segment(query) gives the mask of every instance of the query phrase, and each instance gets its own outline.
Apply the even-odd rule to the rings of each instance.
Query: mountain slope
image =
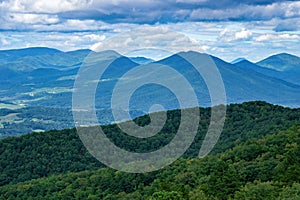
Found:
[[[130,57],[131,60],[139,64],[147,64],[155,61],[153,60],[148,58],[142,57]]]
[[[98,84],[95,96],[96,108],[101,124],[106,124],[114,122],[111,110],[111,102],[112,93],[117,82],[127,83],[126,87],[120,92],[119,97],[124,97],[131,87],[138,81],[142,83],[149,83],[150,76],[155,82],[166,81],[187,97],[190,90],[182,86],[174,74],[162,72],[158,64],[174,69],[188,81],[197,96],[200,106],[207,107],[211,106],[211,99],[205,82],[191,64],[177,54],[156,62],[146,64],[142,66],[151,70],[146,73],[142,70],[138,71],[140,65],[128,58],[112,51],[102,52],[93,52],[89,50],[80,50],[69,52],[62,52],[57,50],[44,48],[33,48],[22,50],[2,51],[2,53],[8,53],[15,56],[17,60],[7,63],[0,62],[0,101],[7,102],[7,106],[1,104],[3,108],[14,106],[19,108],[24,106],[30,108],[43,107],[45,112],[52,113],[53,108],[57,109],[61,108],[61,113],[72,107],[72,95],[75,78],[82,63],[89,69],[88,62],[100,68],[105,59],[115,59],[101,78],[96,76],[91,81]],[[278,71],[258,66],[247,61],[243,61],[233,65],[215,57],[209,57],[215,63],[221,74],[225,87],[227,98],[227,103],[238,103],[249,101],[259,100],[290,107],[300,107],[300,97],[299,72],[285,71]],[[174,92],[165,87],[158,84],[145,84],[132,93],[129,103],[132,118],[147,114],[153,104],[161,104],[165,109],[170,110],[179,108],[180,104]],[[70,120],[72,116],[60,118],[61,114],[53,120],[46,123],[40,115],[40,119],[43,123],[39,128],[32,117],[35,113],[28,114],[27,110],[18,109],[19,113],[0,117],[1,137],[7,136],[13,133],[18,135],[36,130],[47,130],[51,128],[69,128],[74,122],[68,121],[67,126],[63,126],[61,121]],[[200,60],[203,55],[196,52],[179,53]],[[126,79],[121,79],[124,74],[133,69],[137,72]],[[194,107],[199,105],[192,104],[190,98],[186,98],[187,107]],[[115,106],[119,108],[122,102],[120,99]],[[15,132],[15,127],[20,127],[19,132]],[[92,70],[89,74],[94,75],[96,70]],[[20,128],[26,126],[30,128]]]
[[[19,58],[31,56],[38,56],[47,54],[51,54],[62,53],[59,50],[50,48],[42,47],[34,47],[30,48],[20,49],[4,50],[0,50],[0,61],[3,62],[13,61]]]
[[[39,88],[62,87],[68,90],[72,88],[75,76],[87,55],[91,55],[87,59],[93,58],[101,66],[101,52],[91,54],[91,50],[79,50],[71,52],[61,52],[57,50],[42,48],[32,48],[30,49],[3,51],[2,53],[16,54],[17,60],[8,63],[0,62],[0,68],[11,70],[6,73],[9,75],[12,81],[2,84],[1,88],[4,92],[1,96],[11,97],[9,93],[14,91],[17,94],[24,89],[19,87],[25,84],[34,84],[34,86],[27,89],[33,91]],[[295,107],[300,105],[300,86],[292,85],[278,79],[282,79],[294,83],[299,83],[299,73],[293,72],[292,74],[285,72],[278,72],[274,70],[268,70],[254,66],[250,66],[239,68],[216,57],[212,57],[220,71],[225,85],[228,99],[228,103],[235,103],[253,100],[262,100],[281,105]],[[169,66],[184,74],[185,78],[191,82],[197,94],[201,106],[210,106],[210,98],[206,84],[190,64],[178,55],[175,55],[154,63]],[[141,99],[144,97],[150,99],[156,98],[158,102],[165,102],[167,109],[173,109],[178,108],[174,95],[168,94],[165,89],[159,88],[144,87],[137,92],[137,96]],[[106,73],[107,79],[113,79],[120,78],[125,72],[138,66],[135,62],[125,57],[119,57],[110,67],[110,72]],[[103,83],[104,91],[101,96],[105,96],[107,92],[115,83],[110,81]],[[57,101],[51,103],[49,98],[53,99],[51,95],[47,94],[48,102],[37,101],[36,103],[57,106]],[[175,83],[170,75],[157,72],[161,78],[172,81]],[[194,57],[201,57],[201,54],[194,52],[187,52],[182,54]],[[21,77],[10,73],[10,71],[22,71]],[[235,65],[250,65],[250,63],[245,64],[246,60]],[[153,66],[153,74],[155,71],[155,66],[150,62],[149,67]],[[69,103],[61,103],[70,106],[70,99],[66,98]],[[12,101],[21,100],[11,96]],[[148,107],[139,109],[143,111],[148,111]],[[296,61],[287,61],[288,64],[292,63],[296,63]],[[148,74],[140,74],[140,78]],[[44,80],[41,85],[39,80]],[[7,90],[11,87],[13,90]],[[121,69],[122,73],[118,73]],[[139,100],[137,97],[136,102]]]
[[[246,59],[245,58],[238,58],[234,60],[229,63],[234,64],[244,61],[246,61]]]
[[[81,142],[75,129],[59,131],[53,131],[42,133],[35,133],[24,135],[20,137],[10,137],[0,140],[0,185],[21,182],[32,179],[56,174],[86,170],[96,169],[103,166],[102,164],[90,155]],[[273,105],[262,102],[249,102],[249,103],[229,105],[224,129],[219,140],[212,153],[213,154],[219,153],[234,147],[243,143],[250,139],[254,139],[283,130],[294,125],[300,125],[300,109],[291,109]],[[123,149],[134,152],[146,152],[153,151],[167,144],[172,140],[180,122],[180,111],[168,111],[168,119],[162,131],[153,137],[146,139],[141,139],[129,136],[121,131],[116,125],[103,126],[104,131],[111,141]],[[198,132],[193,143],[183,157],[197,157],[200,149],[201,143],[206,133],[210,117],[210,109],[200,109],[201,119]],[[149,115],[136,119],[136,122],[142,126],[149,123]]]
[[[176,199],[180,200],[187,199],[215,199],[219,200],[232,199],[273,199],[277,200],[286,199],[299,199],[300,193],[300,161],[299,157],[300,151],[299,145],[300,139],[300,126],[295,126],[287,130],[267,135],[258,139],[250,139],[244,143],[236,146],[222,153],[214,155],[210,155],[201,159],[183,159],[179,160],[162,170],[155,172],[143,174],[131,174],[115,171],[107,168],[91,171],[87,171],[76,173],[71,173],[39,179],[29,181],[0,187],[0,197],[6,199],[14,198],[29,199],[40,199],[41,197],[49,199],[152,199],[158,200],[163,199]]]
[[[216,57],[211,57],[215,63],[221,74],[225,86],[228,103],[243,102],[253,100],[263,100],[271,103],[289,106],[296,106],[300,104],[300,87],[286,82],[279,79],[267,76],[249,68],[239,68]],[[197,75],[197,72],[193,68],[190,63],[186,62],[183,58],[177,55],[175,55],[158,62],[159,63],[172,67],[182,74],[193,84],[196,91],[201,97],[199,100],[201,106],[208,106],[206,102],[210,102],[210,98],[203,79]],[[196,57],[194,58],[200,57],[198,52],[187,52],[186,55]]]
[[[41,68],[50,68],[63,69],[69,67],[75,67],[73,66],[79,67],[85,57],[89,55],[93,51],[84,49],[75,51],[64,52],[54,49],[39,47],[31,48],[11,50],[4,50],[0,51],[0,68],[5,67],[15,71],[19,71],[26,72]]]
[[[300,58],[296,56],[289,54],[285,53],[281,53],[281,54],[274,55],[267,58],[261,61],[256,63],[257,65],[268,68],[274,69],[278,71],[292,71],[299,72],[300,70]]]
[[[299,85],[300,85],[300,73],[288,71],[278,71],[270,68],[262,67],[249,61],[245,60],[235,63],[235,65],[242,68],[243,69],[249,69],[253,70],[270,77],[274,77],[275,78],[284,80],[284,81]]]

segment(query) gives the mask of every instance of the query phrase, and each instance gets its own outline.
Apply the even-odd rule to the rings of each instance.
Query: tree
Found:
[[[183,198],[178,192],[174,191],[169,192],[167,191],[158,191],[160,192],[155,192],[149,200],[184,200]]]

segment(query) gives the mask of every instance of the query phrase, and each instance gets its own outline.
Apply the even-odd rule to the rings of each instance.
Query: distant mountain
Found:
[[[294,84],[300,85],[300,73],[295,72],[291,71],[278,71],[273,69],[260,66],[251,62],[247,60],[243,60],[234,64],[242,69],[253,70],[260,73],[265,75],[271,77],[284,80],[285,81]]]
[[[139,64],[147,64],[155,61],[153,60],[148,58],[142,57],[130,57],[131,60]]]
[[[74,56],[86,56],[94,51],[90,50],[91,49],[80,49],[78,50],[70,51],[64,53],[68,55],[68,54]]]
[[[12,59],[21,58],[19,57],[37,56],[41,55],[50,54],[60,53],[62,52],[56,49],[55,49],[43,47],[34,47],[30,48],[18,49],[4,50],[0,50],[0,60],[2,61],[5,59],[12,61]]]
[[[175,53],[171,53],[171,52],[165,50],[159,49],[154,49],[148,48],[144,49],[139,49],[131,51],[125,54],[125,56],[130,57],[145,57],[150,58],[157,61],[158,60],[171,56],[171,55]],[[146,55],[148,56],[145,56]]]
[[[11,81],[11,78],[14,77],[19,77],[20,75],[21,74],[13,70],[9,69],[5,67],[0,67],[0,83],[6,82],[7,81]]]
[[[281,53],[281,54],[274,55],[267,58],[257,63],[256,64],[263,67],[274,69],[278,71],[295,71],[300,72],[300,58],[294,55],[289,54],[285,53]]]
[[[11,101],[11,103],[21,102],[29,106],[41,106],[45,105],[49,106],[60,107],[71,106],[71,89],[73,88],[75,77],[81,64],[89,62],[100,66],[103,61],[109,54],[109,59],[115,59],[108,69],[103,75],[102,79],[107,80],[99,85],[96,97],[99,103],[98,108],[109,108],[111,93],[117,81],[128,71],[138,66],[141,62],[153,68],[153,74],[157,69],[154,64],[162,64],[173,68],[185,76],[186,79],[191,83],[197,94],[201,106],[210,106],[210,97],[205,82],[191,64],[177,54],[171,56],[162,60],[146,64],[152,60],[140,57],[132,58],[128,58],[112,51],[101,52],[97,53],[89,50],[80,50],[68,52],[62,52],[57,50],[45,48],[31,48],[27,49],[2,51],[0,53],[8,55],[18,59],[7,63],[0,62],[0,70],[4,76],[1,80],[0,90],[2,90],[0,100]],[[226,62],[216,57],[211,57],[219,69],[222,76],[227,94],[228,103],[236,103],[253,100],[262,100],[277,104],[296,107],[300,105],[300,86],[294,85],[299,83],[298,73],[292,73],[284,71],[278,71],[262,67],[242,59],[234,65]],[[143,104],[135,105],[136,109],[142,106],[141,110],[148,110],[150,104],[156,101],[163,104],[168,109],[175,109],[179,106],[174,95],[164,88],[152,85],[153,86],[142,87],[134,93],[135,97],[131,102],[143,102]],[[162,74],[158,71],[161,80],[167,79],[176,83],[171,74]],[[182,53],[182,55],[201,58],[201,54],[193,51]],[[127,82],[129,83],[139,77],[133,77]],[[148,76],[144,72],[139,75],[141,77]],[[58,88],[54,92],[53,88]]]
[[[88,50],[81,50],[66,52],[45,48],[32,48],[27,49],[0,51],[3,56],[0,61],[0,102],[7,102],[0,104],[0,111],[4,109],[23,108],[18,110],[19,114],[8,114],[0,118],[0,127],[33,127],[37,130],[46,130],[50,127],[60,128],[62,123],[67,117],[63,114],[72,107],[72,93],[76,77],[81,65],[85,64],[91,75],[95,75],[96,71],[107,61],[113,61],[101,77],[95,76],[91,79],[86,80],[87,84],[98,83],[95,97],[96,109],[101,117],[100,122],[104,124],[113,122],[111,110],[111,103],[112,93],[118,81],[124,81],[128,88],[123,88],[119,96],[124,97],[136,80],[147,81],[152,73],[156,80],[168,80],[176,88],[183,93],[187,88],[182,87],[174,75],[160,71],[159,64],[172,68],[181,74],[191,85],[197,96],[200,106],[206,107],[211,105],[210,95],[205,82],[201,76],[190,63],[181,56],[198,59],[202,59],[204,54],[192,51],[175,54],[162,60],[153,62],[145,58],[128,58],[113,51],[95,52]],[[260,100],[275,104],[292,107],[300,107],[300,94],[299,71],[280,71],[263,67],[242,59],[235,64],[227,63],[219,58],[206,55],[206,58],[211,58],[219,70],[223,80],[227,97],[227,103],[238,103],[247,101]],[[145,84],[133,92],[129,103],[132,117],[137,117],[147,113],[153,104],[161,104],[166,110],[177,109],[180,105],[174,93],[167,88],[156,84]],[[61,114],[54,120],[43,120],[47,125],[37,126],[42,123],[36,121],[34,112],[38,109],[30,109],[37,107],[46,108],[38,115],[43,119],[47,119],[47,113],[54,113],[53,108],[62,110]],[[146,73],[142,70],[124,79],[122,77],[126,72],[139,67],[143,61],[143,67],[147,67],[151,70]],[[7,129],[0,129],[0,131],[7,133]],[[86,101],[83,94],[83,101]]]
[[[216,57],[212,57],[221,74],[225,86],[228,103],[234,103],[255,100],[263,100],[271,103],[289,106],[300,106],[300,86],[295,85],[279,79],[265,75],[249,68],[239,68]],[[177,54],[158,62],[170,66],[182,73],[194,86],[196,93],[200,96],[199,101],[204,104],[201,106],[207,106],[205,104],[210,102],[210,97],[205,84],[203,80],[196,76],[196,72],[192,70],[193,67]],[[200,57],[198,52],[186,52],[188,56]]]
[[[234,64],[247,60],[245,58],[238,58],[234,60],[229,63]]]
[[[15,71],[20,71],[24,72],[29,71],[40,68],[49,68],[64,69],[64,68],[80,66],[85,57],[92,51],[88,50],[80,50],[68,52],[63,52],[55,49],[45,48],[40,47],[38,48],[31,48],[15,50],[8,50],[0,51],[0,68],[5,67]]]

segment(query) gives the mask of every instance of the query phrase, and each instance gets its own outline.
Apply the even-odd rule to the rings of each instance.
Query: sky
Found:
[[[173,52],[191,49],[211,54],[228,61],[241,57],[254,61],[258,61],[270,55],[285,52],[300,56],[300,1],[238,0],[102,0],[0,0],[0,50],[42,46],[67,51],[79,49],[90,49],[119,48],[122,52],[125,44],[131,51],[135,48],[156,48]]]

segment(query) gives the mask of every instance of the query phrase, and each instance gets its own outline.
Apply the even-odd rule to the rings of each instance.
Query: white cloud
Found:
[[[70,33],[50,32],[52,33],[46,32],[17,32],[11,31],[13,32],[0,33],[0,49],[11,49],[11,48],[15,49],[29,47],[38,47],[38,46],[54,48],[64,51],[67,51],[79,49],[89,49],[91,45],[102,40],[106,37],[103,33],[80,32]]]
[[[135,51],[141,49],[158,49],[175,53],[182,51],[192,50],[199,51],[203,51],[198,41],[190,38],[185,35],[179,33],[171,30],[164,26],[143,26],[139,28],[128,32],[115,35],[115,36],[96,44],[92,46],[92,50],[97,51],[110,50],[114,50],[122,54],[127,54],[130,52]]]
[[[296,2],[286,3],[284,4],[285,10],[285,17],[292,18],[292,17],[296,17],[300,16],[300,2],[298,1]]]
[[[97,42],[102,41],[106,39],[106,36],[104,35],[92,34],[88,34],[84,36],[84,38],[89,39],[89,40],[94,42],[95,40]]]
[[[225,35],[229,32],[230,32],[228,28],[226,28],[220,32],[220,37],[226,36]]]
[[[24,12],[33,13],[37,12],[46,13],[56,13],[68,11],[78,10],[87,8],[91,5],[92,1],[90,0],[51,0],[51,2],[43,0],[5,0],[0,3],[0,8],[13,12]]]
[[[38,14],[34,14],[18,13],[13,13],[8,16],[7,17],[10,22],[15,23],[35,24],[51,24],[58,23],[59,21],[59,19],[57,15]]]
[[[7,40],[5,39],[2,39],[0,40],[2,45],[5,46],[12,44]]]
[[[241,41],[246,41],[251,39],[253,34],[251,31],[246,29],[247,28],[243,28],[240,30],[234,30],[227,28],[226,28],[220,32],[219,36],[219,40],[222,41],[226,42]]]
[[[243,39],[247,39],[251,38],[252,34],[252,32],[248,30],[247,31],[244,27],[241,31],[235,33],[235,39],[238,40]]]
[[[256,42],[263,42],[267,41],[270,42],[276,41],[289,40],[299,40],[300,38],[300,36],[295,34],[264,34],[256,38],[255,39]]]

